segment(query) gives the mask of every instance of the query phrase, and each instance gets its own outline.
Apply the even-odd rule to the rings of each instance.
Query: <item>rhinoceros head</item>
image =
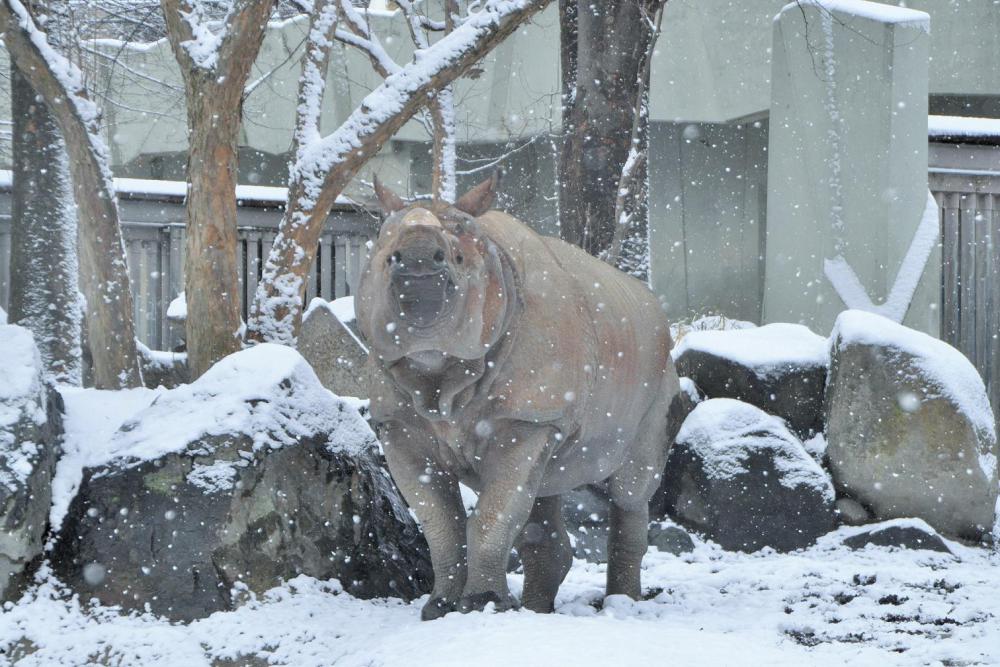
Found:
[[[501,335],[512,289],[512,280],[500,248],[483,233],[475,220],[491,207],[497,180],[496,175],[467,193],[454,204],[439,202],[416,202],[408,205],[376,180],[376,192],[387,215],[361,275],[356,306],[359,326],[376,354],[383,360],[392,361],[415,353],[435,352],[466,359],[481,358]]]

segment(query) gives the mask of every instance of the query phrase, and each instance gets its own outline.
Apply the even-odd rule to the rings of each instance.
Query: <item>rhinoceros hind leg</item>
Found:
[[[530,515],[517,543],[518,551],[524,566],[525,577],[522,604],[526,608],[539,613],[549,613],[554,611],[554,601],[559,587],[570,569],[572,562],[572,551],[563,521],[560,496],[551,496],[536,499]]]
[[[623,507],[613,502],[610,509],[610,530],[608,546],[608,558],[606,595],[623,594],[638,600],[641,594],[640,575],[641,561],[647,549],[648,529],[648,505],[644,502],[627,507]]]

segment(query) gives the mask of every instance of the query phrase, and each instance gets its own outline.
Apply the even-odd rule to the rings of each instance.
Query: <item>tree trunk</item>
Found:
[[[192,380],[199,377],[217,361],[240,348],[241,304],[239,283],[236,188],[238,161],[238,137],[242,103],[239,99],[231,101],[235,106],[219,106],[221,91],[213,90],[209,82],[200,85],[201,95],[188,90],[188,110],[189,142],[187,172],[189,186],[186,205],[186,233],[185,294],[187,303],[186,336],[189,366]]]
[[[653,28],[656,15],[666,0],[640,0],[629,2],[578,5],[578,0],[561,0],[561,23],[563,79],[563,141],[559,167],[559,206],[562,237],[596,256],[605,256],[610,249],[618,221],[615,215],[619,184],[632,148],[644,151],[644,127],[636,137],[634,120],[641,111],[642,89],[646,76],[646,55],[657,33]],[[644,197],[639,196],[639,205],[630,207],[631,224],[643,224],[646,217]],[[645,160],[640,160],[629,177],[632,183],[640,186],[646,182]]]
[[[86,300],[88,336],[93,361],[94,383],[97,388],[110,389],[142,386],[142,379],[134,334],[133,307],[126,259],[106,147],[99,133],[100,116],[96,107],[87,97],[79,70],[51,48],[22,4],[13,0],[1,0],[0,5],[0,29],[13,63],[45,103],[57,122],[67,149],[79,229],[80,284]]]
[[[77,256],[77,225],[72,186],[64,146],[55,121],[45,105],[15,67],[11,67],[11,91],[13,154],[10,311],[9,321],[26,327],[32,331],[45,367],[57,382],[79,386],[82,381],[82,360],[81,347],[82,305],[78,287],[79,271]]]
[[[161,0],[169,41],[185,82],[189,142],[187,172],[185,294],[187,303],[186,338],[190,376],[193,381],[222,358],[241,348],[241,331],[236,194],[239,132],[242,120],[242,102],[248,76],[259,51],[275,0],[232,0],[222,29],[213,25],[204,3],[187,0]]]

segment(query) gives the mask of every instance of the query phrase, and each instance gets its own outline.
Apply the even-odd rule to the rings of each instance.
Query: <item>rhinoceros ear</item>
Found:
[[[389,214],[393,213],[402,209],[406,206],[405,202],[396,194],[382,183],[376,175],[373,181],[373,185],[376,196],[382,206],[384,213]]]
[[[497,169],[490,178],[474,187],[462,196],[455,204],[455,208],[473,217],[477,217],[483,214],[492,207],[500,177],[501,172]]]

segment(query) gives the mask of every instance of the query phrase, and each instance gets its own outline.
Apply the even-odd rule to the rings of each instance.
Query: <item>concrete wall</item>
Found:
[[[768,124],[765,120],[739,124],[693,124],[653,123],[651,135],[650,204],[651,283],[673,320],[720,312],[737,319],[760,322],[763,281],[763,241],[766,189]]]

